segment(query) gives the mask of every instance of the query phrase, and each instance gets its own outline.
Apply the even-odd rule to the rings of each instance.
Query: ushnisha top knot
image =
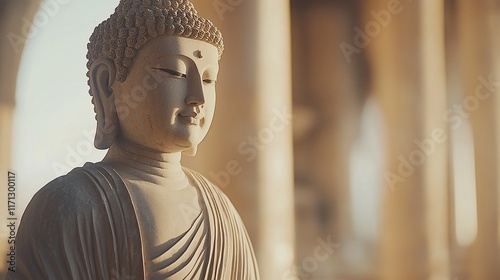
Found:
[[[211,21],[199,16],[192,3],[188,0],[121,0],[115,11],[111,16],[96,27],[88,42],[87,66],[88,70],[96,59],[108,58],[114,61],[116,68],[116,80],[122,82],[127,78],[128,70],[137,52],[148,40],[165,34],[190,38],[207,42],[217,47],[220,58],[224,49],[222,34]]]

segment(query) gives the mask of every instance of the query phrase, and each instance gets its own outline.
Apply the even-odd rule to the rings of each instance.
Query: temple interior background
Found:
[[[200,14],[212,20],[224,34],[226,50],[220,63],[216,116],[208,137],[202,144],[196,157],[184,159],[185,165],[199,171],[223,189],[242,216],[255,248],[263,280],[299,279],[322,280],[500,280],[500,193],[499,189],[500,141],[500,35],[500,0],[192,0]],[[20,218],[23,210],[35,192],[49,181],[88,161],[99,161],[105,153],[92,148],[95,119],[88,92],[85,63],[86,43],[94,27],[112,13],[117,0],[0,0],[0,260],[0,270],[6,270],[8,241],[7,170],[16,171],[16,216]]]

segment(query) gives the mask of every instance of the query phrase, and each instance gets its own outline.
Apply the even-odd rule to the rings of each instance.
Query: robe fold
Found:
[[[203,201],[202,210],[189,229],[181,235],[165,242],[169,244],[161,258],[161,262],[153,264],[153,271],[147,276],[141,238],[141,231],[148,230],[139,228],[137,217],[130,195],[124,182],[112,167],[103,163],[94,164],[88,163],[84,167],[75,169],[66,175],[54,180],[37,192],[26,209],[21,221],[16,241],[16,271],[7,273],[7,280],[71,279],[80,280],[197,279],[210,280],[259,280],[258,271],[254,253],[242,221],[233,206],[225,195],[202,175],[190,170],[184,169],[198,188]]]

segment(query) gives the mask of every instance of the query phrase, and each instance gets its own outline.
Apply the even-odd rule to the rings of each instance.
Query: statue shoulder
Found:
[[[142,258],[140,251],[140,237],[139,230],[133,219],[124,221],[123,217],[130,217],[134,212],[107,211],[113,206],[120,210],[127,209],[116,205],[117,197],[113,197],[115,189],[113,184],[119,184],[119,180],[112,183],[114,174],[111,170],[104,168],[98,164],[88,164],[83,167],[74,169],[69,173],[50,182],[37,192],[30,202],[21,219],[16,238],[17,263],[18,265],[16,275],[12,274],[10,279],[111,279],[109,273],[122,259],[126,259],[123,267],[135,269],[139,272],[142,268],[142,261],[137,262],[134,258]],[[98,258],[88,258],[97,252],[102,252],[102,256]],[[101,267],[106,269],[96,271],[94,267]],[[118,229],[127,229],[122,232]],[[110,201],[116,203],[111,205]]]
[[[97,183],[91,176],[91,169],[94,167],[83,167],[81,168],[76,168],[66,175],[56,178],[40,189],[33,197],[28,205],[27,210],[38,211],[56,211],[59,213],[66,211],[79,209],[80,211],[86,208],[92,208],[96,203],[95,198],[99,196],[98,190],[96,188]]]

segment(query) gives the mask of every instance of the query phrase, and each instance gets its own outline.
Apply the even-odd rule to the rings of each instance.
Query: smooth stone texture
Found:
[[[98,57],[93,57],[96,46],[102,44],[103,38],[94,34],[90,44],[89,82],[97,119],[96,147],[109,150],[103,161],[95,164],[89,163],[49,183],[34,196],[23,216],[17,238],[17,272],[8,274],[8,279],[259,279],[255,256],[244,225],[230,201],[219,189],[200,174],[182,167],[180,163],[182,153],[193,155],[209,130],[215,109],[215,83],[218,71],[218,61],[223,49],[222,41],[212,40],[219,32],[208,24],[207,34],[215,35],[196,40],[185,34],[181,37],[162,33],[158,23],[157,34],[148,28],[146,40],[142,38],[130,65],[123,60],[126,69],[106,55],[110,53],[119,57],[120,51],[99,53]],[[165,5],[169,14],[178,15],[182,24],[189,26],[190,22],[184,21],[182,15],[188,11],[192,14],[192,4],[184,0],[170,1],[154,1],[152,5],[139,1],[122,1],[116,11],[129,11],[129,5],[137,5],[138,13],[144,8],[144,22],[151,28],[152,14],[162,21],[160,5]],[[117,20],[119,34],[125,34],[123,23]],[[131,52],[127,48],[125,56],[129,57]],[[177,8],[170,6],[173,2],[177,3]],[[102,25],[94,31],[100,32]],[[136,25],[142,21],[136,18]],[[111,39],[104,35],[104,41]]]

